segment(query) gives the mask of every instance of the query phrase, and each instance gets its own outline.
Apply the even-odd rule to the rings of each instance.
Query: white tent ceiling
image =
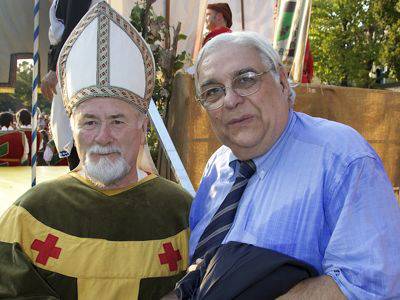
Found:
[[[13,57],[23,58],[32,56],[33,48],[33,0],[0,0],[0,91],[13,85],[12,78],[15,74],[13,68],[14,62],[9,60]],[[216,0],[169,0],[170,9],[169,14],[170,25],[176,26],[179,20],[182,24],[181,33],[188,35],[186,41],[181,41],[178,51],[185,50],[193,55],[195,46],[198,28],[201,30],[204,20],[205,8],[207,3],[228,2],[233,14],[233,30],[242,30],[242,17],[241,0]],[[259,32],[268,40],[272,42],[273,36],[273,8],[275,0],[243,0],[244,24],[245,29]],[[47,72],[47,53],[49,48],[48,33],[49,22],[48,13],[51,0],[41,0],[40,5],[40,65],[41,77]],[[137,0],[107,0],[115,9],[128,19],[132,8]],[[165,16],[167,0],[157,0],[153,5],[157,14]]]
[[[233,21],[232,30],[242,30],[242,19],[241,0],[204,0],[170,0],[170,6],[169,17],[171,26],[176,26],[179,21],[182,23],[181,32],[187,36],[187,40],[180,42],[179,51],[185,50],[190,53],[193,53],[196,40],[196,34],[199,21],[201,22],[205,13],[205,9],[203,9],[203,15],[200,14],[200,8],[204,2],[203,8],[208,3],[225,2],[229,4],[232,11]],[[264,36],[268,40],[272,43],[274,24],[273,17],[275,0],[243,0],[244,22],[245,30],[249,30],[258,32]],[[136,1],[130,0],[109,0],[112,6],[120,11],[124,16],[129,18],[130,12]],[[159,15],[166,16],[166,4],[167,0],[157,0],[153,5],[155,12]]]
[[[1,0],[0,3],[0,91],[5,90],[13,84],[13,77],[15,73],[16,61],[11,58],[32,58],[33,46],[33,7],[34,1],[30,0]],[[49,21],[48,13],[50,5],[48,1],[40,1],[40,58],[41,74],[47,71],[47,55],[49,47],[48,35]]]

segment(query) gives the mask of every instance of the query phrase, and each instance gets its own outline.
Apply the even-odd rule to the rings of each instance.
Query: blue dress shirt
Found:
[[[234,222],[223,243],[230,241],[242,242],[278,251],[309,263],[321,273],[331,276],[346,296],[351,299],[400,299],[400,209],[396,201],[391,184],[384,170],[381,160],[366,140],[353,129],[343,124],[309,116],[290,110],[287,127],[272,148],[265,154],[254,159],[257,170],[250,180],[240,202]],[[199,239],[205,228],[232,187],[237,171],[237,159],[228,147],[222,146],[212,156],[206,166],[201,183],[190,212],[190,256],[193,254]]]

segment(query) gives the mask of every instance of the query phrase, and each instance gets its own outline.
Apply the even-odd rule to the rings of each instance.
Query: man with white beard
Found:
[[[40,184],[30,190],[17,200],[0,219],[0,298],[73,299],[159,299],[170,291],[186,271],[188,259],[188,215],[191,199],[190,195],[179,186],[155,175],[151,164],[146,158],[145,138],[147,129],[147,112],[154,85],[154,62],[150,49],[135,29],[106,3],[101,2],[90,10],[70,35],[61,52],[58,63],[58,73],[65,108],[70,117],[74,140],[81,163],[76,169],[58,179]]]

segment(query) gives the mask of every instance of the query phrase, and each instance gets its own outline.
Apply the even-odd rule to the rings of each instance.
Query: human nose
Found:
[[[95,140],[98,144],[102,145],[106,145],[110,143],[113,139],[112,133],[110,129],[110,126],[106,123],[108,122],[102,122],[100,127],[99,128],[95,138]]]
[[[234,108],[243,102],[243,97],[237,94],[232,87],[225,87],[225,95],[223,99],[225,108],[230,109]]]

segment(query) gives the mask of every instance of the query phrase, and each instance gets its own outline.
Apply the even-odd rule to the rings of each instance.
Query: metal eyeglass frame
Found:
[[[224,92],[224,96],[226,96],[226,89],[231,89],[236,95],[244,97],[249,96],[254,94],[258,92],[261,86],[260,84],[256,90],[249,93],[239,93],[234,89],[230,86],[225,86],[221,84],[220,86],[223,90]],[[201,96],[196,96],[196,99],[207,111],[214,110],[221,108],[224,104],[224,103],[223,99],[220,104],[220,105],[214,108],[210,108],[203,104],[205,103],[204,98],[201,98]],[[255,73],[255,77],[259,80],[254,84],[256,84],[261,81],[260,80],[259,78],[263,75],[271,71],[271,69],[258,73]],[[237,78],[244,74],[241,74],[233,78],[232,82]],[[208,91],[210,89],[207,89],[200,94],[202,94]],[[253,73],[255,72],[250,71],[246,73]],[[221,99],[223,98],[221,95]],[[219,99],[217,102],[220,101]]]

